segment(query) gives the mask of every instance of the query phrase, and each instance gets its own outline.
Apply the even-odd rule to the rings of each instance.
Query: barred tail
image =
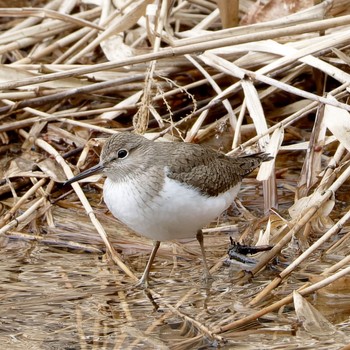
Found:
[[[251,154],[242,156],[237,159],[239,163],[239,167],[240,171],[239,172],[242,177],[246,176],[259,166],[262,162],[268,161],[273,159],[274,158],[267,153],[263,152],[258,152],[260,153]]]

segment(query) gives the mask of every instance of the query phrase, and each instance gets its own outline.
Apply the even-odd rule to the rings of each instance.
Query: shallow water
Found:
[[[40,231],[45,241],[29,241],[4,237],[1,242],[2,252],[0,259],[1,302],[0,307],[0,349],[146,349],[207,349],[220,347],[226,349],[316,349],[337,349],[350,342],[349,318],[350,312],[349,281],[345,279],[340,285],[323,289],[307,299],[336,327],[333,334],[316,334],[305,330],[297,317],[292,303],[277,312],[269,313],[241,328],[216,335],[210,333],[216,328],[242,318],[283,297],[313,278],[318,278],[320,273],[336,261],[324,261],[316,255],[304,265],[257,307],[253,308],[248,305],[249,301],[294,258],[293,246],[283,254],[281,259],[259,274],[242,284],[242,271],[236,264],[219,264],[209,285],[203,281],[199,246],[195,239],[184,244],[163,243],[159,251],[151,275],[150,289],[146,291],[135,287],[135,283],[115,266],[103,252],[104,246],[84,212],[72,196],[69,202],[61,202],[51,208],[55,227],[49,227],[44,221],[22,228],[23,233]],[[107,213],[104,204],[94,198],[90,198],[97,214],[115,247],[120,252],[125,263],[140,277],[151,249],[151,242],[132,234]],[[252,226],[244,216],[234,218],[228,213],[221,220],[234,225],[231,233],[218,232],[204,235],[210,267],[223,261],[227,256],[230,235],[237,239],[244,230]],[[248,181],[239,196],[252,214],[261,217],[262,199],[253,182]],[[291,196],[285,193],[281,210],[290,206]],[[81,243],[82,249],[73,248],[73,243]],[[251,236],[255,236],[261,227],[261,222]],[[102,252],[87,253],[89,249]],[[235,207],[231,213],[237,215]]]
[[[342,294],[343,299],[338,299],[336,294],[318,296],[314,305],[329,317],[345,335],[337,338],[314,338],[295,325],[297,321],[292,307],[287,307],[281,315],[274,313],[268,314],[245,328],[222,335],[228,342],[224,343],[209,337],[205,331],[253,312],[245,305],[264,284],[264,279],[273,271],[267,271],[264,277],[260,275],[250,282],[242,286],[234,283],[239,274],[235,267],[223,266],[216,272],[211,285],[206,285],[201,279],[202,270],[199,255],[190,257],[182,251],[177,258],[177,266],[173,267],[171,252],[164,258],[164,251],[157,259],[152,275],[151,289],[147,292],[133,287],[134,283],[100,254],[80,253],[74,250],[68,251],[41,245],[10,240],[1,257],[1,322],[0,349],[133,349],[142,348],[157,349],[170,348],[174,349],[215,348],[219,344],[225,348],[261,349],[265,348],[286,349],[300,348],[312,350],[317,342],[319,349],[337,349],[349,339],[350,332],[346,324],[350,313],[350,301],[347,295]],[[133,266],[144,266],[147,256],[138,257],[128,256]],[[337,319],[333,318],[336,299],[336,308]],[[189,244],[191,249],[195,250],[195,242]],[[210,262],[217,260],[211,253]],[[164,249],[172,249],[170,244]],[[222,248],[219,244],[218,251]]]

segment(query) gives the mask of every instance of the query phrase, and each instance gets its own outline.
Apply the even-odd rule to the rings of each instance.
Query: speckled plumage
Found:
[[[226,191],[240,182],[244,177],[250,173],[269,157],[266,153],[259,153],[236,157],[230,157],[206,147],[199,145],[187,143],[159,142],[153,142],[141,136],[129,133],[123,133],[114,135],[108,139],[103,149],[101,156],[101,160],[105,165],[105,173],[114,181],[125,181],[125,178],[131,177],[144,172],[149,172],[155,174],[151,177],[156,177],[160,187],[163,180],[162,176],[156,175],[162,173],[164,168],[166,168],[166,176],[172,179],[196,188],[204,195],[215,196]],[[116,153],[122,148],[126,149],[130,152],[129,156],[132,162],[125,160],[120,160],[120,167],[118,163],[110,164],[111,161],[116,161],[117,157]],[[142,159],[142,162],[134,161],[135,158]],[[153,181],[149,175],[150,182]],[[114,169],[119,171],[115,173]]]
[[[204,266],[208,275],[203,246],[201,228],[209,223],[224,211],[233,201],[239,190],[242,179],[262,163],[270,158],[267,154],[261,153],[240,157],[229,157],[203,146],[188,143],[156,142],[150,141],[142,136],[129,133],[121,133],[111,136],[106,142],[102,151],[99,164],[87,170],[67,182],[71,183],[99,171],[105,173],[107,177],[104,187],[104,200],[112,214],[136,232],[149,238],[156,242],[149,261],[142,277],[141,282],[146,284],[151,264],[161,241],[197,237],[201,245]]]

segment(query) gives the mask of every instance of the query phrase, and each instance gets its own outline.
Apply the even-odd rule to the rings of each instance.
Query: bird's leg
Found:
[[[160,242],[158,241],[153,241],[153,248],[152,250],[146,266],[142,276],[138,283],[137,282],[137,286],[144,286],[146,289],[148,286],[148,279],[150,270],[155,257],[158,249],[160,245]]]
[[[196,237],[200,245],[202,256],[203,264],[204,268],[205,278],[207,280],[211,277],[207,263],[205,251],[204,247],[203,236],[202,230],[198,230],[197,233]]]

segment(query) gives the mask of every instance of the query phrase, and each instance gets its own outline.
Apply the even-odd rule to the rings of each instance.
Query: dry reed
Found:
[[[316,337],[324,349],[337,349],[349,342],[348,318],[349,264],[349,195],[350,107],[348,103],[349,85],[350,10],[346,0],[328,0],[317,4],[292,1],[296,10],[274,18],[271,10],[282,11],[276,1],[266,1],[259,5],[249,0],[154,2],[149,0],[127,1],[54,1],[38,1],[31,9],[27,0],[16,8],[1,8],[0,131],[1,174],[0,195],[0,242],[3,248],[2,301],[3,344],[16,349],[15,338],[37,348],[50,348],[48,342],[58,339],[60,347],[75,345],[81,348],[165,348],[179,349],[214,346],[226,343],[261,348],[273,342],[276,349],[287,341],[293,346],[311,345]],[[260,183],[252,177],[245,181],[240,197],[246,208],[237,200],[237,208],[221,219],[217,231],[208,228],[205,240],[215,279],[211,286],[202,287],[198,263],[199,250],[195,243],[162,244],[154,269],[156,277],[146,293],[132,289],[150,249],[150,242],[129,232],[108,214],[101,200],[102,180],[98,178],[84,192],[79,184],[73,184],[74,193],[60,185],[80,169],[96,162],[103,138],[115,132],[132,130],[153,139],[174,139],[207,144],[230,154],[264,148],[275,157],[275,163],[261,167],[257,177],[262,182],[263,200],[259,189]],[[228,228],[238,242],[250,244],[273,244],[273,249],[256,255],[257,263],[248,273],[244,268],[227,267]],[[304,298],[308,295],[328,298],[312,307]],[[45,267],[27,263],[41,258]],[[22,310],[34,324],[22,322]],[[328,339],[321,338],[320,329],[324,329]],[[40,320],[47,314],[47,323]],[[68,342],[70,331],[75,334]]]

